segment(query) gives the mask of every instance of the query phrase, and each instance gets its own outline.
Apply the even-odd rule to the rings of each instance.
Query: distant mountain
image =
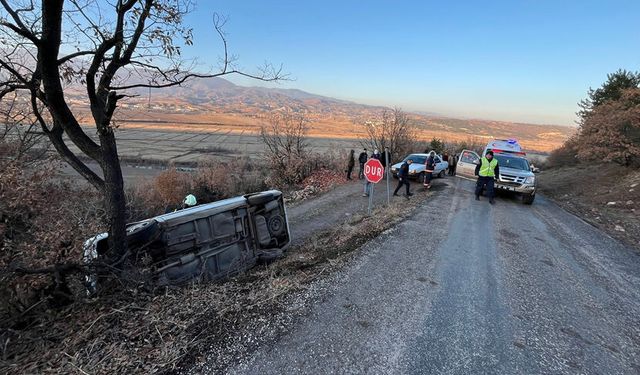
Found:
[[[365,121],[378,119],[381,113],[390,108],[361,104],[310,93],[296,89],[290,89],[240,86],[221,78],[192,80],[187,85],[153,90],[143,89],[132,90],[134,96],[120,102],[117,114],[121,123],[146,123],[148,127],[173,124],[175,129],[186,129],[185,124],[192,126],[208,126],[222,127],[228,131],[257,132],[272,112],[290,112],[303,114],[310,122],[312,136],[339,138],[360,136],[362,129],[357,126]],[[480,141],[493,138],[518,138],[527,148],[547,151],[559,146],[575,129],[564,126],[525,124],[503,121],[451,118],[428,112],[410,112],[409,119],[418,127],[420,139],[440,138],[447,140],[462,140],[474,138]],[[88,111],[86,95],[82,91],[68,90],[65,94],[78,111]]]
[[[313,94],[297,89],[290,89],[238,86],[222,78],[216,78],[196,80],[185,85],[155,90],[151,93],[152,97],[159,98],[178,98],[194,105],[206,105],[221,108],[227,108],[234,105],[243,105],[255,108],[257,112],[282,108],[286,108],[299,112],[314,112],[327,113],[335,111],[354,110],[355,108],[371,110],[382,110],[383,107],[370,106]],[[145,93],[138,89],[137,95],[148,95],[148,91]]]

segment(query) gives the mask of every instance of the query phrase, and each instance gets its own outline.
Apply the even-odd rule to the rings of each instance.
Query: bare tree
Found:
[[[308,120],[302,115],[296,115],[289,113],[273,114],[269,120],[269,124],[261,127],[260,137],[264,144],[266,149],[266,155],[271,167],[273,176],[280,182],[286,184],[296,184],[304,175],[305,162],[309,155],[307,136],[308,128]]]
[[[234,66],[235,58],[228,54],[226,37],[222,29],[226,19],[213,15],[213,28],[221,40],[224,54],[218,71],[201,75],[194,72],[195,62],[181,58],[182,46],[193,44],[192,30],[183,23],[183,17],[193,9],[191,0],[43,0],[38,4],[32,0],[0,1],[0,42],[0,101],[13,91],[26,94],[34,117],[40,128],[61,157],[97,189],[103,193],[109,228],[110,255],[119,257],[126,251],[125,212],[126,202],[113,122],[119,101],[133,95],[136,88],[158,88],[179,85],[193,78],[207,78],[236,74],[267,81],[282,79],[281,70],[267,64],[255,74],[245,73]],[[85,92],[89,103],[85,108],[71,107],[64,93],[72,86],[79,87]],[[82,154],[100,165],[102,176],[93,172],[69,146],[74,145]],[[83,108],[96,129],[97,140],[93,139],[79,121]]]
[[[414,127],[407,116],[399,107],[392,110],[385,110],[382,114],[379,120],[368,121],[364,123],[366,134],[364,139],[362,140],[363,146],[381,150],[381,151],[388,147],[391,154],[396,156],[411,152],[415,142],[415,134]]]
[[[29,104],[16,94],[15,92],[0,103],[0,120],[2,123],[0,126],[0,159],[4,159],[8,162],[18,161],[24,166],[30,165],[34,162],[43,158],[47,150],[46,144],[43,143],[43,135],[39,130],[39,126],[32,115]],[[6,163],[0,162],[0,169]]]

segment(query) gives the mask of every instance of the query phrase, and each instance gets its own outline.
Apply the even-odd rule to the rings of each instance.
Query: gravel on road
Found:
[[[291,373],[450,374],[548,374],[632,374],[640,372],[640,261],[636,250],[625,247],[602,232],[541,197],[530,207],[508,197],[499,198],[493,207],[486,201],[473,201],[472,182],[460,179],[446,179],[446,188],[436,194],[411,218],[366,244],[349,265],[313,285],[302,297],[314,302],[292,301],[287,313],[295,317],[277,338],[257,348],[250,357],[242,359],[227,372],[238,374],[287,374]]]

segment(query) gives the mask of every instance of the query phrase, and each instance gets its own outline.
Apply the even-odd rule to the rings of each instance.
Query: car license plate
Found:
[[[503,185],[498,185],[496,186],[499,190],[500,189],[511,191],[515,191],[516,190],[515,187]]]

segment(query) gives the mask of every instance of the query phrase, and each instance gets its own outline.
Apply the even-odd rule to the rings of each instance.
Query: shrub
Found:
[[[547,161],[547,167],[551,168],[564,166],[573,165],[581,161],[577,158],[578,150],[578,140],[577,136],[573,136],[568,140],[560,147],[552,151]]]
[[[3,270],[0,274],[0,315],[4,318],[26,310],[38,303],[47,302],[41,305],[59,304],[76,297],[69,287],[73,283],[79,286],[81,278],[77,272],[82,256],[82,245],[85,239],[100,231],[102,212],[97,193],[89,189],[61,182],[57,174],[57,163],[51,160],[34,163],[28,168],[19,160],[3,163],[0,172],[0,266]]]
[[[609,100],[595,107],[582,123],[580,127],[577,155],[581,158],[592,160],[612,161],[625,166],[640,166],[640,88],[624,89],[622,95],[618,100]]]

